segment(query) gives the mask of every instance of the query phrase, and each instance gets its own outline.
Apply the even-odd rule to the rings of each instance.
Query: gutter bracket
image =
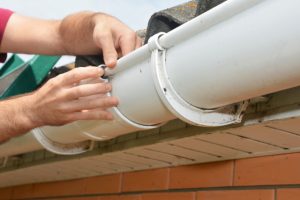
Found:
[[[151,54],[151,65],[153,73],[153,78],[155,85],[157,91],[162,101],[167,108],[177,117],[182,120],[186,122],[197,126],[212,127],[223,126],[231,124],[240,123],[247,107],[250,101],[245,101],[235,104],[229,105],[222,107],[214,109],[205,109],[196,107],[192,105],[186,101],[178,94],[173,86],[167,73],[166,64],[166,49],[160,45],[159,40],[166,33],[158,33],[150,38],[148,44],[149,49],[152,53]]]
[[[42,129],[38,128],[36,128],[32,130],[32,132],[36,140],[47,150],[53,153],[63,155],[75,155],[83,153],[88,151],[92,149],[94,145],[94,142],[92,141],[85,141],[76,143],[66,144],[56,142],[51,140],[43,133]]]
[[[3,157],[1,163],[0,169],[3,168],[5,168],[7,165],[9,157],[7,156],[5,157]]]

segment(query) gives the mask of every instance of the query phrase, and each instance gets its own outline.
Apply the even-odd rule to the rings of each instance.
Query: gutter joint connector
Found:
[[[158,33],[149,38],[148,45],[148,47],[151,52],[155,50],[159,50],[162,51],[167,50],[162,46],[160,44],[160,37],[161,37],[167,33],[161,32]]]

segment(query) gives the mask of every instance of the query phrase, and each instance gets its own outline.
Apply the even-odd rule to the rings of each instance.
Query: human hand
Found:
[[[103,69],[94,67],[85,67],[83,68],[78,68],[74,69],[69,72],[60,75],[50,80],[38,90],[30,95],[31,101],[31,108],[29,114],[28,112],[29,117],[36,127],[46,125],[62,125],[79,120],[112,120],[113,118],[112,114],[105,109],[118,105],[118,100],[114,97],[109,97],[105,95],[107,92],[111,91],[111,85],[108,83],[101,82],[99,77],[103,75]],[[79,85],[80,82],[86,80],[91,80],[95,80],[86,84]]]
[[[132,51],[138,48],[142,45],[142,40],[138,37],[134,31],[117,19],[113,17],[106,14],[100,13],[96,13],[93,17],[94,26],[93,35],[93,39],[95,43],[102,51],[104,58],[105,64],[109,67],[114,67],[116,64],[118,58],[126,55]]]

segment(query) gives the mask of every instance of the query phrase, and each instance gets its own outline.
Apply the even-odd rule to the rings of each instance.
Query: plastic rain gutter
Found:
[[[119,60],[116,69],[105,71],[109,81],[114,86],[111,95],[118,96],[121,105],[110,110],[115,117],[115,121],[79,121],[60,127],[43,127],[35,129],[23,136],[14,139],[0,146],[0,156],[4,157],[32,151],[44,148],[54,153],[66,155],[82,153],[92,148],[93,141],[106,140],[131,132],[155,128],[170,120],[177,118],[194,125],[212,127],[241,122],[242,112],[247,108],[248,99],[300,85],[300,55],[300,27],[296,22],[300,17],[300,1],[290,0],[230,0],[166,34],[162,33],[156,35],[151,38],[148,44]]]

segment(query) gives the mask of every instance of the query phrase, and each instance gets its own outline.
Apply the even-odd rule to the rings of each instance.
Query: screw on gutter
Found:
[[[105,69],[108,67],[106,65],[102,64],[97,67],[99,67],[103,69],[104,70],[104,74],[100,77],[103,79],[108,79],[108,77],[109,76],[105,75]]]

